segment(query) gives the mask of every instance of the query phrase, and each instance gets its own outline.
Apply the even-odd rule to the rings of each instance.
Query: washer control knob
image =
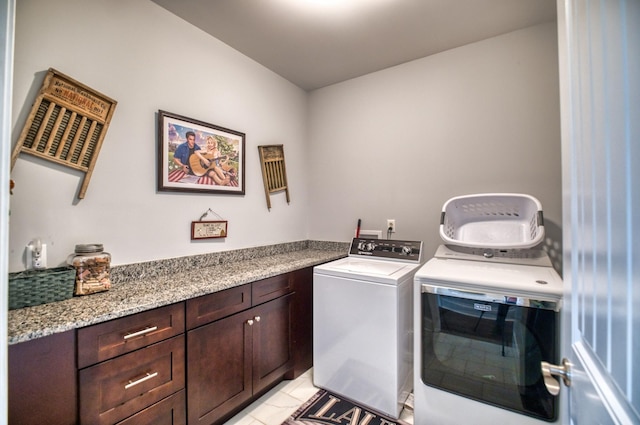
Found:
[[[376,245],[374,243],[370,242],[359,242],[358,244],[358,248],[360,251],[371,252],[376,248]]]
[[[483,252],[483,256],[486,258],[493,258],[494,254],[492,250],[487,250]]]
[[[412,248],[408,246],[403,246],[402,249],[402,254],[406,255],[410,255],[412,252]]]

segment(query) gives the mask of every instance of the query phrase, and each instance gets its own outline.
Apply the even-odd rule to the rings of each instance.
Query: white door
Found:
[[[563,316],[563,355],[571,362],[571,386],[563,389],[563,401],[568,400],[568,409],[564,408],[563,423],[584,424],[636,424],[640,423],[640,322],[640,0],[558,0],[558,16],[562,118],[563,182],[563,204],[565,304]]]

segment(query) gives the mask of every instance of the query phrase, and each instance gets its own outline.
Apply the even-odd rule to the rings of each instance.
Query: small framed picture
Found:
[[[227,236],[228,226],[228,221],[196,221],[192,222],[191,229],[191,240],[208,239],[219,238],[223,238]]]
[[[158,114],[158,191],[196,192],[205,193],[219,193],[245,195],[245,134],[218,126],[160,110]]]

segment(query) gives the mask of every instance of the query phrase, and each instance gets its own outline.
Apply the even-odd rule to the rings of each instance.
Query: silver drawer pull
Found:
[[[152,327],[149,327],[139,331],[125,335],[123,340],[125,340],[139,336],[141,336],[154,331],[158,329],[157,325]]]
[[[125,389],[128,389],[133,387],[139,384],[155,377],[158,375],[158,371],[153,373],[148,373],[143,377],[137,380],[133,381],[130,380],[128,384],[125,385]]]

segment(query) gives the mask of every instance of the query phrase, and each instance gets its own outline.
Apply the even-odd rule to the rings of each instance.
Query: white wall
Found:
[[[24,246],[36,236],[48,245],[48,266],[62,264],[78,243],[102,243],[113,256],[112,264],[122,264],[275,243],[307,239],[306,108],[307,96],[305,92],[241,54],[147,0],[55,0],[21,0],[17,3],[13,114],[13,144],[17,140],[47,70],[51,67],[116,100],[118,104],[84,199],[77,202],[76,196],[83,174],[21,153],[11,174],[17,185],[11,200],[9,269],[13,271],[24,270]],[[156,113],[160,109],[246,133],[246,196],[156,192]],[[267,210],[257,147],[266,144],[284,144],[292,204],[287,204],[283,193],[272,195],[272,210]],[[190,222],[198,219],[209,208],[230,221],[228,238],[190,242]]]
[[[309,180],[310,184],[310,238],[324,240],[349,240],[360,217],[364,229],[383,229],[387,218],[396,218],[398,231],[392,238],[424,240],[427,259],[441,242],[438,231],[442,206],[450,197],[481,192],[511,192],[531,194],[542,201],[548,233],[557,244],[561,241],[560,224],[562,219],[559,94],[556,23],[552,22],[511,33],[428,57],[315,91],[310,96]]]
[[[13,118],[15,143],[49,66],[119,101],[85,198],[77,202],[75,197],[82,175],[21,153],[11,175],[18,185],[11,198],[9,271],[24,269],[24,246],[37,235],[48,245],[50,267],[61,264],[77,243],[102,243],[113,255],[113,265],[306,239],[349,241],[359,217],[366,229],[382,229],[387,218],[396,218],[398,231],[393,238],[424,240],[428,258],[439,244],[438,227],[441,207],[449,197],[476,192],[522,192],[534,195],[542,201],[548,230],[560,240],[561,207],[560,146],[557,49],[555,22],[533,27],[428,57],[307,94],[260,65],[147,0],[19,0],[17,7]],[[161,109],[247,133],[246,196],[156,193],[156,116]],[[287,205],[283,194],[272,195],[272,211],[267,211],[256,145],[284,143],[292,204]],[[189,225],[210,207],[230,222],[227,239],[191,242]]]

